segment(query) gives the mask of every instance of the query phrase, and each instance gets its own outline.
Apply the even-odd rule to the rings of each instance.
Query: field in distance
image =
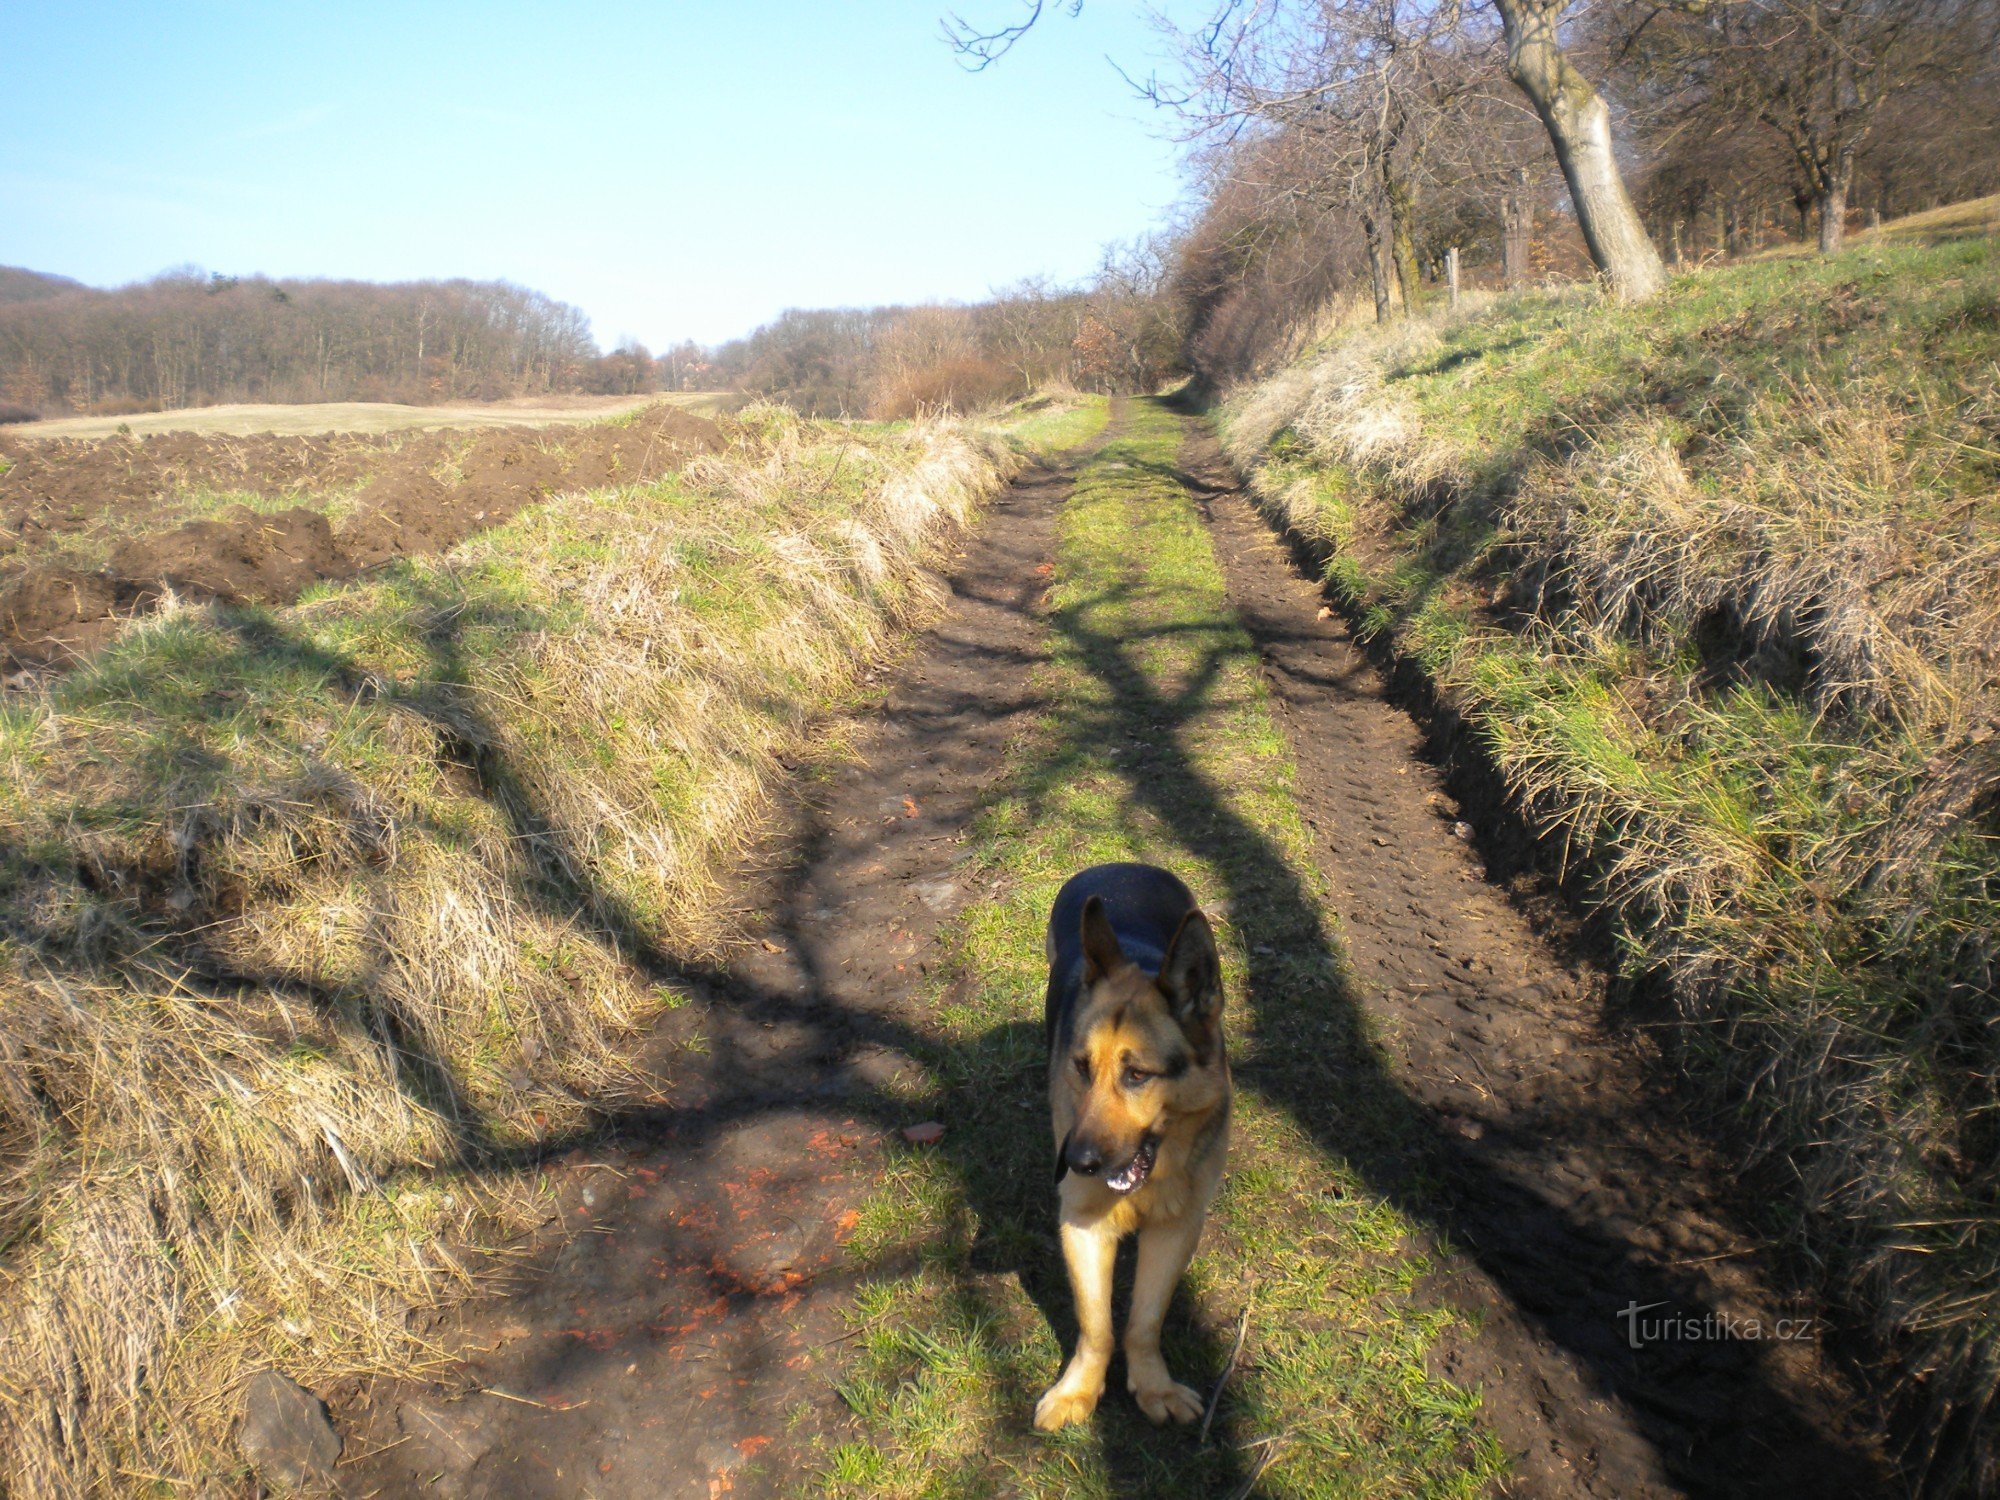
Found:
[[[161,415],[165,420],[275,411],[300,424],[288,432],[225,427],[92,436],[21,437],[19,428],[0,429],[0,672],[73,663],[116,634],[119,620],[165,595],[282,605],[317,583],[347,578],[394,559],[438,553],[552,495],[657,481],[694,453],[715,451],[728,441],[715,419],[683,401],[587,398],[575,404],[494,406],[467,423],[458,409],[375,406],[234,407]],[[353,412],[421,415],[449,426],[333,430],[328,413]]]
[[[705,414],[726,409],[740,398],[729,392],[655,392],[628,396],[548,395],[481,402],[421,406],[372,402],[343,402],[296,405],[234,404],[125,415],[55,418],[7,427],[8,436],[88,439],[110,436],[123,430],[138,435],[173,432],[237,436],[264,434],[380,433],[488,426],[529,426],[575,424],[599,420],[662,402]]]

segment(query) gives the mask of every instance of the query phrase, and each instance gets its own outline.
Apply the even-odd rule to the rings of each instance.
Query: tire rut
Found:
[[[431,1332],[456,1358],[441,1379],[355,1385],[333,1401],[349,1441],[342,1490],[354,1496],[432,1495],[490,1500],[586,1495],[602,1500],[701,1500],[790,1492],[815,1443],[845,1437],[849,1423],[835,1387],[855,1275],[840,1243],[879,1173],[890,1133],[919,1121],[899,1099],[919,1064],[925,971],[939,927],[979,893],[963,878],[963,835],[1012,740],[1042,707],[1031,681],[1048,648],[1040,615],[1072,464],[1031,468],[998,497],[951,567],[948,611],[910,653],[882,670],[883,700],[857,716],[854,747],[767,840],[777,858],[730,903],[757,914],[748,939],[714,972],[679,976],[700,998],[663,1021],[647,1061],[668,1084],[668,1107],[620,1117],[544,1166],[555,1202],[548,1233],[564,1243],[535,1257],[511,1295],[465,1304]]]
[[[1689,1127],[1659,1082],[1667,1067],[1648,1041],[1605,1020],[1605,978],[1486,876],[1470,828],[1425,749],[1424,737],[1265,519],[1241,493],[1205,423],[1190,421],[1180,477],[1199,497],[1234,605],[1261,654],[1272,699],[1296,755],[1296,794],[1338,907],[1360,1003],[1378,1030],[1389,1078],[1431,1117],[1448,1148],[1442,1192],[1408,1206],[1440,1230],[1446,1258],[1433,1290],[1473,1315],[1479,1332],[1449,1340],[1440,1356],[1445,1374],[1482,1390],[1486,1414],[1517,1464],[1508,1494],[1539,1497],[1866,1496],[1898,1493],[1863,1405],[1815,1340],[1720,1336],[1725,1328],[1773,1330],[1790,1315],[1731,1196],[1740,1165]]]
[[[1071,464],[1029,471],[997,500],[953,567],[950,609],[910,654],[886,670],[883,701],[863,717],[852,752],[772,836],[773,867],[747,881],[735,904],[757,913],[750,940],[713,971],[683,976],[698,998],[663,1021],[648,1062],[670,1084],[662,1107],[617,1115],[546,1163],[551,1219],[510,1294],[465,1305],[429,1331],[455,1358],[434,1380],[357,1383],[331,1394],[349,1445],[340,1488],[353,1496],[748,1497],[788,1489],[816,1441],[839,1441],[850,1428],[835,1388],[854,1285],[841,1240],[882,1166],[884,1141],[915,1120],[901,1100],[920,1065],[926,971],[940,926],[982,893],[964,875],[965,833],[1011,742],[1044,709],[1033,683],[1049,647],[1041,614]],[[1768,1320],[1783,1309],[1729,1200],[1730,1165],[1653,1086],[1660,1060],[1603,1019],[1603,980],[1486,878],[1418,730],[1234,484],[1205,425],[1190,421],[1180,478],[1202,503],[1235,607],[1256,643],[1298,766],[1296,793],[1342,918],[1359,1000],[1381,1031],[1390,1076],[1451,1145],[1442,1188],[1405,1205],[1437,1228],[1442,1266],[1431,1293],[1471,1313],[1480,1327],[1440,1348],[1441,1372],[1483,1391],[1486,1414],[1517,1463],[1506,1493],[1523,1497],[1891,1494],[1886,1467],[1852,1394],[1814,1343],[1677,1342],[1630,1349],[1617,1311],[1631,1302]]]

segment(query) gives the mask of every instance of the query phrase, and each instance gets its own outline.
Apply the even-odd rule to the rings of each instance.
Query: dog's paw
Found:
[[[1101,1395],[1101,1389],[1077,1388],[1060,1382],[1042,1395],[1035,1409],[1034,1426],[1042,1432],[1055,1432],[1068,1425],[1088,1420],[1093,1414]]]
[[[1144,1414],[1155,1424],[1163,1425],[1169,1421],[1187,1424],[1198,1420],[1204,1409],[1203,1401],[1193,1389],[1166,1378],[1162,1382],[1133,1387],[1132,1394]]]

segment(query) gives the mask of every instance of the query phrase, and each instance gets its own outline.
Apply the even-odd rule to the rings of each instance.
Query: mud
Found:
[[[595,424],[554,429],[503,427],[415,434],[233,437],[180,433],[100,439],[0,439],[0,604],[0,647],[11,670],[59,667],[83,658],[114,633],[118,619],[157,600],[164,591],[231,602],[284,603],[315,582],[342,579],[400,557],[440,552],[551,494],[652,480],[725,440],[715,422],[661,404],[628,425]],[[230,507],[211,517],[171,524],[199,495],[218,491],[298,502],[289,508]],[[103,568],[83,568],[68,559],[90,549],[109,552]]]

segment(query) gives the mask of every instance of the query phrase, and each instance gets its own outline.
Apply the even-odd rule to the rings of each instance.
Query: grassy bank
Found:
[[[974,831],[969,880],[994,890],[946,930],[917,1109],[949,1123],[941,1146],[907,1151],[865,1211],[850,1246],[871,1274],[852,1317],[858,1338],[845,1393],[865,1436],[829,1454],[812,1487],[852,1496],[1228,1496],[1270,1462],[1260,1493],[1310,1496],[1475,1495],[1502,1465],[1477,1416],[1478,1397],[1429,1376],[1425,1357],[1448,1318],[1413,1293],[1427,1266],[1411,1225],[1356,1162],[1408,1148],[1413,1138],[1346,1000],[1341,957],[1291,793],[1289,751],[1271,716],[1254,649],[1229,608],[1219,567],[1189,493],[1175,478],[1181,423],[1158,404],[1133,402],[1131,422],[1088,461],[1062,514],[1048,618],[1055,656],[1039,687],[1050,709],[1013,753]],[[1244,1353],[1205,1446],[1192,1431],[1151,1429],[1114,1376],[1095,1421],[1046,1439],[1029,1429],[1034,1400],[1057,1373],[1075,1325],[1054,1236],[1041,1010],[1043,924],[1058,885],[1086,863],[1122,858],[1163,862],[1184,876],[1220,924],[1230,995],[1227,1023],[1239,1094],[1229,1175],[1168,1327],[1165,1354],[1178,1377],[1206,1392],[1227,1365],[1239,1317],[1247,1319]]]
[[[1270,512],[1329,556],[1329,575],[1369,633],[1391,642],[1469,722],[1586,897],[1613,914],[1630,970],[1666,981],[1690,1024],[1676,1030],[1689,1069],[1747,1124],[1778,1230],[1878,1339],[1885,1383],[1912,1423],[1911,1469],[1940,1489],[1992,1486],[2000,1354],[2000,1033],[1994,1024],[2000,912],[2000,685],[2000,249],[1992,200],[1890,226],[1836,258],[1780,257],[1683,276],[1654,303],[1620,309],[1583,290],[1532,292],[1386,330],[1357,332],[1225,403],[1228,445]]]
[[[415,1314],[467,1284],[472,1247],[535,1209],[489,1170],[582,1122],[588,1106],[648,1096],[621,1044],[674,996],[658,963],[713,947],[715,880],[755,834],[772,789],[872,661],[939,602],[931,565],[1013,463],[992,439],[953,426],[860,436],[762,407],[730,424],[731,445],[657,484],[573,495],[535,506],[442,557],[404,563],[282,609],[170,608],[133,623],[91,663],[0,708],[0,1494],[160,1493],[233,1474],[227,1431],[242,1374],[269,1361],[320,1387],[346,1374],[422,1364]]]

